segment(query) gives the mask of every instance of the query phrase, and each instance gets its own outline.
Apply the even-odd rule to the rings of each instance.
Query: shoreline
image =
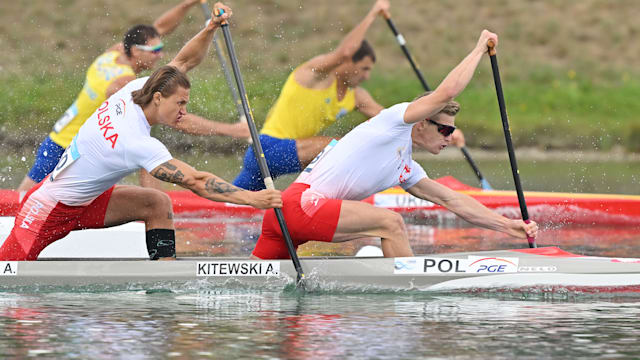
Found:
[[[545,150],[534,147],[524,147],[515,149],[515,153],[517,160],[535,161],[547,161],[552,160],[573,162],[577,161],[594,162],[640,162],[640,153],[630,153],[625,151],[620,145],[610,150],[603,151],[591,150],[563,150],[559,149]],[[499,150],[476,148],[467,148],[473,159],[474,160],[489,160],[508,159],[508,154],[507,149]],[[456,159],[462,156],[460,150],[454,146],[450,146],[437,155],[437,159]],[[433,155],[425,151],[418,150],[413,153],[414,160],[429,160]]]
[[[544,161],[555,160],[597,162],[640,162],[640,153],[627,152],[620,144],[608,150],[553,149],[547,150],[536,147],[516,147],[515,152],[517,160],[534,161]],[[170,133],[164,136],[157,136],[169,149],[173,153],[177,155],[190,153],[194,147],[198,149],[223,155],[243,154],[250,143],[241,140],[216,136],[209,137],[185,135],[175,136]],[[9,131],[0,131],[0,141],[3,145],[3,149],[16,154],[35,152],[41,141],[46,137],[48,133],[30,134],[13,133]],[[474,160],[497,160],[509,158],[506,148],[501,149],[491,149],[466,147]],[[437,159],[443,160],[448,159],[458,159],[462,154],[457,147],[451,145],[437,155]],[[413,153],[415,160],[429,160],[434,155],[422,150],[417,150]]]

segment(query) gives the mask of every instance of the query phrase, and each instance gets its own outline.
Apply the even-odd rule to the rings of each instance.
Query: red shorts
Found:
[[[300,245],[310,241],[316,241],[331,242],[336,230],[339,218],[342,200],[338,199],[312,198],[306,195],[303,200],[303,193],[309,188],[309,184],[293,183],[282,193],[283,207],[282,209],[286,224],[296,249]],[[290,257],[280,227],[273,209],[269,209],[265,214],[262,225],[262,231],[252,255],[262,259],[286,259]]]
[[[106,211],[114,186],[107,190],[87,206],[69,206],[52,200],[42,192],[38,192],[44,181],[49,181],[47,177],[27,193],[15,218],[14,226],[10,234],[0,248],[0,261],[11,261],[36,260],[41,251],[50,244],[66,236],[70,231],[75,230],[95,228],[103,228]]]

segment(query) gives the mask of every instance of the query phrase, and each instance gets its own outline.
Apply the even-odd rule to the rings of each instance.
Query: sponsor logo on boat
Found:
[[[558,267],[554,266],[521,266],[519,267],[518,268],[518,272],[556,272]]]
[[[18,267],[18,262],[12,261],[14,262],[8,262],[4,261],[6,262],[0,262],[0,276],[13,276],[17,275]]]
[[[405,257],[401,258],[395,258],[394,267],[394,274],[439,274],[462,273],[466,272],[467,265],[467,261],[463,259],[441,258],[413,257]]]
[[[385,207],[390,208],[400,207],[404,208],[423,207],[431,207],[435,205],[432,202],[415,197],[409,194],[374,194],[374,205],[378,207]]]
[[[532,272],[536,271],[545,272],[557,271],[555,266],[518,267],[519,258],[486,257],[478,256],[468,256],[467,259],[444,258],[428,257],[411,257],[395,258],[394,263],[394,274],[444,274],[467,273],[512,273],[520,271],[527,272]]]
[[[248,261],[215,261],[213,262],[198,262],[197,265],[196,275],[199,276],[277,276],[280,272],[280,262]]]
[[[477,256],[468,256],[468,267],[467,272],[472,273],[512,273],[518,271],[518,258],[485,257]]]

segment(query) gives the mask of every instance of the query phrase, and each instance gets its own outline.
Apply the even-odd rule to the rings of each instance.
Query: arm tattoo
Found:
[[[177,184],[181,184],[185,175],[179,170],[178,170],[176,166],[168,162],[165,162],[156,168],[151,174],[158,179],[163,181]]]
[[[212,179],[207,180],[205,184],[205,188],[207,192],[211,194],[220,193],[229,193],[242,190],[230,184],[223,181],[218,181],[214,178],[210,178]]]
[[[176,170],[177,168],[176,166],[172,164],[168,161],[162,164],[162,166],[163,166],[170,170]]]

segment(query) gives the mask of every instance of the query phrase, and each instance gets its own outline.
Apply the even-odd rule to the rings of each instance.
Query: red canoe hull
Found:
[[[630,195],[564,193],[540,192],[525,192],[525,196],[530,218],[542,223],[617,225],[640,225],[640,196]],[[173,203],[175,215],[182,217],[217,217],[222,216],[244,218],[261,217],[264,211],[246,206],[214,202],[201,198],[189,191],[168,191]],[[369,203],[405,214],[424,217],[448,217],[455,218],[455,216],[442,207],[429,202],[415,198],[398,188],[393,188],[363,200]],[[514,191],[486,191],[466,185],[451,177],[437,178],[437,181],[455,190],[473,197],[484,205],[512,218],[520,218],[520,212],[517,197]],[[19,208],[18,193],[12,190],[0,190],[0,216],[15,216]]]

